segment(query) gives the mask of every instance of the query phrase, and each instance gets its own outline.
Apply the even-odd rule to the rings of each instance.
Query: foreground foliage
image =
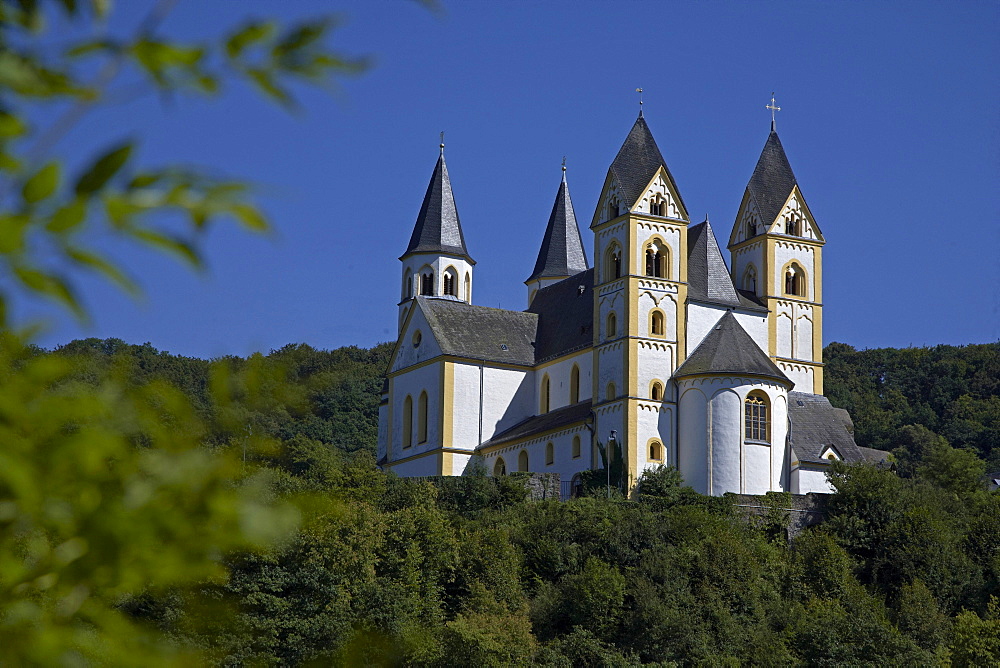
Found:
[[[980,477],[985,465],[971,450],[952,446],[924,425],[901,431],[894,442],[905,474],[868,467],[838,467],[826,522],[787,544],[778,513],[752,525],[726,501],[696,495],[670,468],[651,472],[641,482],[638,502],[590,497],[569,502],[529,501],[516,476],[495,480],[480,475],[431,483],[398,479],[375,470],[373,453],[378,391],[390,348],[318,350],[300,344],[246,359],[193,360],[114,340],[77,341],[50,353],[34,350],[35,360],[74,360],[66,383],[98,384],[110,376],[139,387],[158,382],[182,388],[205,427],[200,436],[212,451],[236,458],[254,480],[267,479],[269,494],[296,505],[302,520],[289,541],[266,549],[228,549],[223,578],[210,578],[194,589],[157,580],[121,600],[119,609],[151,633],[172,639],[171,647],[198,650],[220,664],[459,665],[929,665],[991,665],[1000,639],[1000,495],[987,492]],[[216,623],[204,624],[206,610],[215,611]]]

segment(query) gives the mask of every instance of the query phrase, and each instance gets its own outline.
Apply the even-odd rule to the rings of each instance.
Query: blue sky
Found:
[[[394,340],[400,279],[399,254],[404,250],[436,159],[439,130],[446,131],[446,155],[469,251],[476,260],[474,295],[476,304],[523,309],[526,288],[566,155],[571,192],[589,256],[593,255],[589,223],[609,164],[636,117],[638,85],[644,88],[644,113],[696,223],[707,213],[724,247],[742,195],[769,130],[768,100],[773,89],[779,105],[778,132],[811,209],[824,232],[824,342],[842,341],[859,348],[991,342],[1000,338],[1000,9],[996,2],[925,3],[797,2],[488,2],[444,0],[441,14],[409,2],[290,1],[256,4],[258,15],[293,20],[337,11],[344,21],[331,42],[347,54],[372,56],[374,65],[361,76],[343,81],[336,92],[298,90],[303,110],[292,116],[236,83],[215,98],[141,99],[90,116],[59,148],[77,161],[124,137],[140,138],[140,162],[200,164],[259,183],[262,202],[277,228],[272,236],[255,236],[223,224],[204,239],[209,271],[197,275],[172,260],[141,251],[116,249],[147,292],[140,303],[95,281],[84,280],[84,298],[95,319],[87,328],[38,304],[17,303],[15,313],[49,323],[39,341],[47,347],[85,336],[116,337],[181,354],[209,357],[264,351],[298,341],[322,348]],[[186,40],[215,35],[250,16],[238,2],[182,0],[163,26],[163,32]],[[114,30],[133,25],[145,3],[123,2]]]

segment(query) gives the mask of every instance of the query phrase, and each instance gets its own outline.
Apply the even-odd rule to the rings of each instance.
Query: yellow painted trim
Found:
[[[396,465],[406,463],[418,459],[429,456],[437,455],[444,452],[451,454],[474,455],[474,451],[452,448],[442,448],[438,447],[427,450],[423,452],[414,454],[407,457],[386,463],[386,467],[391,468]]]
[[[393,402],[387,400],[387,419],[386,442],[386,460],[391,462],[393,449],[393,435],[394,431],[393,424],[394,419]],[[388,377],[389,391],[389,397],[394,397],[393,379]]]
[[[441,377],[441,444],[443,449],[453,445],[453,434],[454,420],[453,416],[454,400],[454,377],[455,371],[453,363],[446,362],[442,364]],[[447,452],[442,452],[441,475],[453,475],[452,460],[451,454]]]

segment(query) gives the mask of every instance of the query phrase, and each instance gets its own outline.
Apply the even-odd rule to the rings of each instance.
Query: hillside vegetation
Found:
[[[181,646],[198,648],[223,665],[257,664],[630,666],[637,665],[995,665],[1000,652],[1000,494],[987,492],[981,480],[988,460],[996,468],[1000,363],[1000,345],[857,351],[840,343],[827,347],[826,383],[832,402],[853,412],[859,444],[894,451],[899,471],[837,465],[828,521],[787,544],[779,511],[755,526],[733,514],[729,501],[696,495],[668,468],[644,476],[638,501],[592,497],[566,502],[529,502],[517,476],[494,480],[481,474],[435,484],[398,479],[374,467],[378,394],[391,346],[320,351],[298,344],[246,359],[196,360],[114,340],[85,340],[35,355],[72,356],[80,383],[115,375],[139,386],[161,379],[180,387],[207,425],[206,446],[237,451],[256,476],[266,476],[270,493],[294,501],[302,517],[299,531],[277,548],[232,551],[224,558],[227,575],[194,591],[152,587],[123,599],[121,608],[141,624],[159,629]]]

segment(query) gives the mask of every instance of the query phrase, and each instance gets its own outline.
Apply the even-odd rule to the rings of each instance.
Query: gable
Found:
[[[430,360],[442,354],[442,349],[429,322],[422,308],[420,299],[414,299],[400,332],[390,361],[389,368],[390,373]],[[414,340],[419,331],[419,345],[414,346]]]
[[[792,220],[798,221],[799,229],[795,236],[821,241],[825,241],[819,228],[808,207],[800,190],[796,184],[785,201],[774,220],[769,222],[768,233],[775,234],[786,234],[788,222]]]
[[[656,172],[645,188],[642,196],[634,205],[632,210],[637,212],[650,213],[653,202],[659,197],[666,206],[666,211],[663,215],[667,217],[688,220],[688,214],[668,173],[662,165]]]

